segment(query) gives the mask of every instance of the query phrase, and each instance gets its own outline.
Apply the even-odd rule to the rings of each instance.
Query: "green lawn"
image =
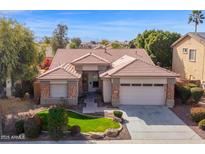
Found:
[[[68,128],[74,125],[76,125],[80,126],[81,130],[81,132],[104,132],[106,129],[111,128],[119,128],[120,126],[120,124],[119,123],[112,120],[113,119],[105,118],[98,118],[86,115],[82,115],[69,110],[67,111],[68,115]],[[47,120],[48,110],[47,110],[37,113],[43,120],[43,130],[47,130]]]

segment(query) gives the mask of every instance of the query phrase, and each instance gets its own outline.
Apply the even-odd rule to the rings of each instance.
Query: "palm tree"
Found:
[[[188,22],[190,24],[191,23],[195,23],[195,32],[197,32],[197,27],[198,25],[203,23],[203,21],[205,18],[201,10],[194,10],[193,9],[192,14],[190,14]]]

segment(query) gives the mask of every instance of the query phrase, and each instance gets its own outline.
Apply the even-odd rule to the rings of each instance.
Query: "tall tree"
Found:
[[[33,33],[28,29],[22,25],[16,22],[9,19],[2,18],[1,20],[0,18],[0,76],[1,76],[0,80],[1,82],[5,82],[6,80],[6,90],[7,96],[11,96],[11,89],[12,81],[19,80],[29,80],[36,76],[38,72],[39,53],[35,44],[34,39]]]
[[[111,43],[111,47],[114,49],[117,49],[122,48],[122,44],[120,42],[116,41],[115,41]]]
[[[172,53],[171,44],[180,38],[180,34],[166,31],[156,30],[147,30],[140,34],[133,40],[130,42],[137,48],[144,48],[150,56],[155,63],[155,64],[159,63],[162,67],[170,67],[172,62]]]
[[[101,40],[100,44],[105,46],[109,45],[109,41],[104,39],[102,40]]]
[[[79,38],[72,38],[69,44],[70,49],[71,48],[75,48],[75,49],[80,47],[81,43],[81,39]]]
[[[52,40],[52,38],[47,36],[44,36],[42,43],[44,43],[48,45],[50,45]]]
[[[192,23],[196,24],[195,25],[195,32],[197,32],[198,25],[203,23],[203,21],[205,18],[201,10],[194,10],[193,9],[192,14],[190,14],[188,21],[189,24]]]
[[[62,48],[66,48],[67,42],[68,44],[68,39],[67,35],[68,29],[67,25],[62,24],[58,24],[56,29],[54,30],[52,39],[51,43],[53,54],[55,54],[57,50],[57,49]]]

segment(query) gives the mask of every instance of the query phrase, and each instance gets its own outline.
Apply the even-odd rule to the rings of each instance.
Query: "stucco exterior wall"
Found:
[[[173,47],[173,53],[172,66],[172,70],[177,73],[180,74],[181,78],[189,79],[194,80],[205,80],[205,74],[204,69],[205,63],[204,65],[205,51],[205,46],[195,39],[189,36],[188,36],[186,37]],[[196,61],[194,62],[189,60],[189,50],[191,49],[196,49]],[[183,48],[188,48],[188,52],[187,54],[183,53]]]

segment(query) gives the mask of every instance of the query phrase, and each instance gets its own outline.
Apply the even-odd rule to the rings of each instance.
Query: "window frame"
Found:
[[[189,61],[194,62],[196,61],[196,54],[196,49],[190,49],[189,52]],[[194,58],[190,57],[193,56],[192,54],[191,56],[191,54],[193,51],[195,54],[194,53]]]
[[[140,83],[132,83],[131,85],[134,87],[139,87],[143,85]]]
[[[183,48],[182,50],[183,54],[187,54],[188,52],[188,48]]]
[[[131,84],[127,83],[121,83],[120,86],[131,86]]]
[[[152,87],[154,85],[151,83],[143,83],[142,86],[145,87]]]
[[[153,84],[153,86],[158,87],[163,87],[165,85],[163,84]]]

